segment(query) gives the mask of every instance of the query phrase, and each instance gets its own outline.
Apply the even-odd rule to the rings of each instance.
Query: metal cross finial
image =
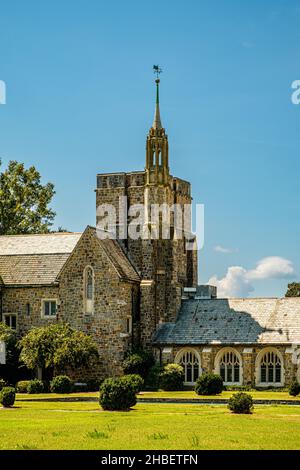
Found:
[[[159,74],[163,73],[162,72],[162,70],[160,66],[158,65],[153,65],[153,69],[154,75],[155,73],[158,80]]]

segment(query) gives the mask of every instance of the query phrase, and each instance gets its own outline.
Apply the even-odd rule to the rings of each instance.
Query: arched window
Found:
[[[201,372],[200,356],[196,350],[190,349],[185,349],[180,351],[175,358],[175,362],[181,365],[184,369],[185,377],[184,383],[188,385],[194,385]]]
[[[263,350],[258,354],[256,362],[256,384],[262,386],[283,386],[284,379],[283,378],[283,361],[282,357],[280,353],[277,349],[273,348],[269,348]]]
[[[92,267],[88,266],[85,268],[84,275],[84,307],[85,313],[93,313],[94,307],[94,272]]]
[[[215,367],[216,371],[222,378],[225,385],[238,385],[242,384],[242,360],[240,355],[237,351],[232,348],[227,348],[219,351],[216,357],[215,362]]]

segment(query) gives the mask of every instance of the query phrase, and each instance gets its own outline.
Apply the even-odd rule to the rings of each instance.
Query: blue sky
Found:
[[[158,62],[164,70],[161,85],[161,116],[169,136],[171,173],[192,182],[194,201],[205,203],[205,247],[199,254],[200,282],[206,282],[214,276],[226,283],[236,282],[246,296],[283,295],[287,282],[300,277],[299,233],[300,107],[291,103],[291,83],[300,77],[300,0],[203,1],[121,1],[83,0],[21,1],[13,0],[0,5],[0,78],[7,84],[7,105],[0,105],[0,155],[4,164],[13,159],[36,165],[45,181],[53,181],[57,192],[53,205],[57,213],[56,224],[76,231],[95,223],[95,185],[97,172],[143,170],[145,158],[145,138],[152,121],[155,92],[151,65]],[[274,257],[258,266],[258,270],[266,268],[264,276],[255,271],[257,263],[267,257]],[[238,265],[243,271],[227,270]]]

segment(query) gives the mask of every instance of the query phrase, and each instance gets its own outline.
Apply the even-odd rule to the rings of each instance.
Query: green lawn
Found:
[[[0,409],[0,449],[192,449],[300,449],[300,407],[286,406],[256,406],[253,415],[233,415],[224,405],[138,404],[131,412],[103,412],[97,403],[30,402],[18,400],[14,409]]]
[[[160,391],[156,392],[143,392],[138,395],[141,397],[146,398],[150,397],[155,398],[187,398],[191,399],[195,398],[210,399],[227,399],[231,397],[237,391],[223,391],[220,395],[210,396],[201,396],[197,395],[194,391],[187,391],[171,392]],[[291,397],[287,391],[261,391],[253,390],[255,391],[244,392],[251,395],[255,399],[266,400],[264,399],[273,400],[291,400],[300,401],[300,395],[296,397]]]
[[[229,399],[236,391],[223,391],[220,395],[210,396],[199,396],[193,391],[184,391],[172,392],[159,391],[155,392],[141,392],[137,397],[144,398],[183,398],[192,399],[196,398],[205,399]],[[99,398],[99,392],[82,392],[84,393],[60,394],[56,394],[52,393],[31,395],[32,394],[17,394],[17,400],[38,400],[50,398],[52,399],[69,398],[79,399],[83,397],[90,397]],[[300,395],[296,397],[291,397],[287,391],[255,391],[245,392],[251,394],[254,399],[266,400],[264,399],[273,400],[287,400],[300,401]]]

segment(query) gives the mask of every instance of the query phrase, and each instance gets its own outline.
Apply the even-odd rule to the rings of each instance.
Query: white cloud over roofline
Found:
[[[271,257],[266,257],[257,262],[256,266],[253,270],[248,270],[240,266],[233,266],[229,267],[225,276],[220,279],[215,275],[209,279],[208,284],[217,286],[218,292],[218,297],[247,297],[250,293],[254,291],[253,281],[272,279],[288,279],[295,275],[295,272],[293,264],[290,260],[276,256],[269,256]]]

